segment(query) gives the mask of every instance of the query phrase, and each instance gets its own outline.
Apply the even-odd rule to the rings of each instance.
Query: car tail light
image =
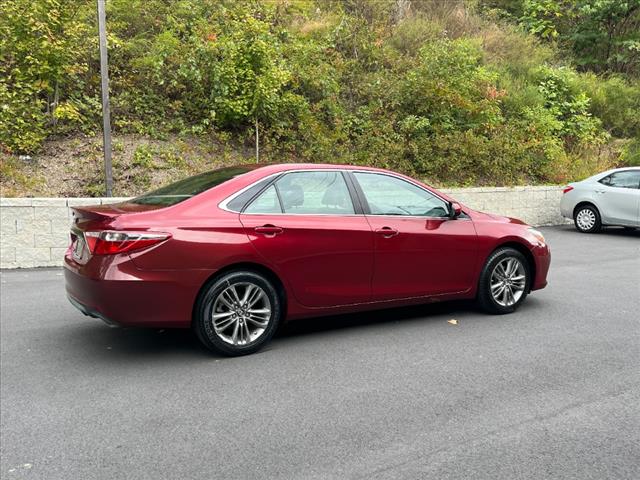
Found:
[[[170,234],[165,233],[143,232],[119,231],[89,231],[84,233],[85,239],[90,252],[94,255],[109,255],[144,249],[159,243],[169,238]]]
[[[573,190],[575,188],[571,186],[565,186],[563,190],[563,194],[565,194]]]

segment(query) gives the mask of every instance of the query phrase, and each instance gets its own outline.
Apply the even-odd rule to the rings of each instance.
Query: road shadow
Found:
[[[383,309],[339,315],[306,318],[288,322],[281,326],[276,336],[282,338],[310,335],[316,333],[333,331],[385,324],[417,320],[426,320],[444,315],[454,316],[460,313],[477,313],[477,308],[473,302],[469,301],[458,300],[436,303]]]
[[[640,238],[640,229],[635,229],[620,227],[603,227],[601,231],[597,233],[591,233],[587,234],[577,231],[574,225],[570,224],[546,227],[540,227],[543,231],[558,232],[572,234],[579,237],[586,238],[612,237],[629,238]]]
[[[65,331],[67,351],[74,350],[79,356],[91,356],[93,360],[103,360],[111,362],[130,361],[132,357],[141,360],[157,357],[165,359],[191,359],[222,358],[203,347],[190,329],[155,329],[128,327],[124,328],[112,328],[92,319]],[[440,303],[384,309],[365,312],[308,318],[288,322],[281,326],[274,336],[274,340],[311,336],[315,334],[335,332],[337,334],[346,329],[354,329],[416,320],[425,321],[446,315],[455,318],[456,315],[476,312],[476,306],[471,301],[450,301]],[[268,344],[265,350],[272,350]]]
[[[189,358],[201,357],[206,350],[202,347],[193,333],[190,329],[159,329],[128,327],[109,327],[96,320],[90,319],[84,324],[74,326],[71,330],[66,330],[68,351],[75,346],[79,349],[78,353],[94,357],[97,355],[106,358],[113,358],[116,353],[120,358],[134,356],[138,358],[162,356]]]
[[[598,235],[605,235],[625,237],[640,238],[640,229],[628,229],[620,227],[604,227]]]

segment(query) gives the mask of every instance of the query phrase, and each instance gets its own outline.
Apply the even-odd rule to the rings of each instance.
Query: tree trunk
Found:
[[[59,82],[56,78],[54,92],[54,97],[51,112],[51,120],[54,127],[57,126],[57,119],[55,115],[55,112],[58,106],[59,100]]]

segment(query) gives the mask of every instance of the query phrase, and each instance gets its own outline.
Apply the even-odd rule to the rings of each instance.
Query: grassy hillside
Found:
[[[260,132],[261,162],[316,161],[377,165],[397,169],[441,185],[495,185],[566,182],[618,164],[640,163],[640,87],[635,26],[640,25],[640,2],[626,1],[624,11],[612,0],[388,0],[244,1],[204,0],[111,0],[107,1],[116,194],[132,195],[170,179],[224,164],[254,161],[253,146],[256,124]],[[94,1],[5,0],[0,17],[0,183],[3,195],[101,195],[99,70]]]
[[[114,196],[131,196],[139,194],[161,185],[204,171],[226,165],[250,162],[254,153],[237,144],[232,144],[227,138],[199,137],[170,135],[162,139],[141,135],[123,134],[114,136],[112,157],[114,181]],[[38,197],[59,196],[104,196],[104,168],[101,136],[76,135],[48,139],[35,155],[24,158],[7,154],[0,167],[2,178],[2,196],[34,196]]]

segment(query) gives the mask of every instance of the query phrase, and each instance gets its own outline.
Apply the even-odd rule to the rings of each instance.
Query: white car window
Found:
[[[615,172],[605,177],[599,181],[600,183],[611,187],[636,189],[640,188],[640,171],[634,170],[623,171]]]

